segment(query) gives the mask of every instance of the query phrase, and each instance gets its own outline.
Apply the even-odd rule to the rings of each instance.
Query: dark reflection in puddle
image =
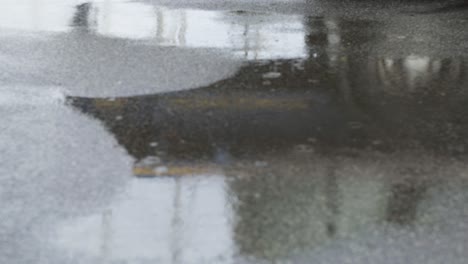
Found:
[[[217,20],[237,21],[239,16],[245,16],[246,25],[220,28],[239,36],[243,34],[247,61],[237,74],[225,80],[193,90],[154,95],[103,99],[69,97],[70,104],[83,112],[100,119],[135,159],[134,175],[151,179],[134,178],[123,195],[103,213],[64,223],[57,230],[57,246],[69,250],[71,259],[83,256],[113,263],[128,261],[147,263],[153,260],[163,263],[233,263],[290,260],[311,252],[319,252],[317,263],[343,263],[326,260],[342,249],[334,244],[348,240],[351,253],[345,259],[367,254],[390,239],[399,255],[410,261],[412,254],[431,258],[432,236],[452,246],[441,255],[463,257],[456,246],[466,241],[466,237],[453,235],[467,230],[464,205],[467,201],[465,164],[467,123],[466,114],[468,79],[466,57],[447,57],[442,48],[420,53],[412,48],[420,42],[404,34],[391,35],[390,25],[382,22],[328,18],[301,18],[289,24],[275,16],[229,11],[225,17],[208,17],[208,26],[219,25]],[[169,10],[170,16],[163,16],[156,8],[156,42],[182,46],[190,42],[209,47],[229,47],[236,51],[238,46],[224,40],[200,39],[189,34],[192,23],[183,11]],[[269,39],[282,41],[294,33],[292,53],[267,45],[256,51],[249,36],[262,34],[260,30],[248,31],[255,27],[269,29],[263,32]],[[76,27],[93,27],[88,19],[91,6],[81,5],[73,21]],[[94,31],[118,35],[118,28],[94,26]],[[409,50],[403,52],[390,49],[386,41],[395,41]],[[165,17],[175,19],[173,32],[161,26]],[[368,253],[352,253],[356,247]],[[408,236],[415,242],[405,247]],[[414,244],[423,245],[423,250],[412,248]]]
[[[326,58],[311,58],[307,60],[283,60],[248,63],[232,78],[196,90],[148,96],[108,99],[70,98],[73,105],[103,121],[134,157],[142,159],[148,156],[158,156],[166,161],[223,160],[250,157],[297,148],[307,148],[323,151],[348,148],[373,149],[389,151],[420,148],[439,153],[452,154],[465,154],[467,123],[465,110],[467,79],[464,59],[449,59],[437,60],[411,56],[399,59],[386,59],[370,58],[354,61],[352,57],[346,57],[336,66],[329,65]]]
[[[103,99],[70,98],[74,106],[104,122],[130,154],[140,160],[150,156],[156,156],[166,162],[207,160],[225,163],[232,159],[251,157],[298,148],[320,151],[350,148],[373,149],[387,151],[421,149],[441,154],[464,154],[466,150],[467,123],[465,105],[467,101],[468,69],[465,57],[446,57],[442,49],[433,48],[429,56],[424,51],[413,50],[411,46],[418,42],[404,34],[396,36],[390,34],[394,25],[376,21],[310,17],[300,19],[303,37],[301,41],[307,58],[284,59],[247,61],[237,74],[230,78],[195,90],[145,96]],[[279,22],[273,17],[264,20],[265,15],[252,13],[247,21],[260,21],[269,29],[271,24],[285,25],[290,22]],[[399,41],[399,47],[408,47],[407,55],[401,55],[399,49],[389,50],[390,41]],[[422,34],[419,38],[433,37],[435,44],[439,38]],[[453,43],[447,41],[445,49],[452,49]],[[265,35],[275,34],[267,31]]]
[[[84,98],[68,98],[73,106],[101,120],[137,161],[134,170],[135,176],[156,178],[134,180],[143,190],[130,189],[127,197],[112,207],[114,240],[106,241],[115,247],[114,259],[157,259],[174,263],[257,263],[287,260],[299,263],[344,263],[363,263],[362,258],[370,257],[372,263],[386,263],[387,258],[399,263],[417,263],[421,256],[425,260],[438,259],[431,253],[435,248],[454,263],[466,258],[457,245],[466,245],[466,236],[453,236],[468,230],[464,220],[467,184],[465,160],[467,128],[466,109],[468,80],[466,58],[452,58],[443,56],[415,55],[384,54],[375,54],[385,36],[379,32],[385,25],[368,21],[351,21],[322,18],[303,19],[308,33],[304,40],[308,56],[304,59],[257,60],[246,62],[234,77],[194,90],[146,96],[102,99]],[[68,240],[59,240],[67,249],[90,253],[80,243],[70,246],[70,241],[80,241],[79,233],[94,233],[97,249],[99,229],[106,229],[99,215],[81,222],[67,223],[61,233]],[[131,218],[142,213],[149,223],[138,222],[138,230],[127,229],[126,225],[136,222]],[[220,193],[198,202],[196,197],[209,190]],[[139,211],[130,213],[122,207],[131,200]],[[389,253],[372,255],[378,249]],[[162,187],[161,182],[169,182],[171,187]],[[440,243],[451,245],[443,249],[439,248]],[[148,212],[154,205],[162,208]],[[200,252],[193,256],[194,247]]]
[[[269,165],[264,168],[242,165],[226,170],[226,175],[242,175],[237,179],[232,181],[230,187],[237,200],[234,207],[238,220],[234,235],[240,250],[244,255],[252,255],[262,259],[274,260],[293,255],[298,252],[318,252],[322,249],[332,248],[336,250],[331,254],[336,254],[345,249],[332,244],[338,241],[347,241],[349,247],[363,247],[368,251],[376,248],[392,234],[388,227],[403,228],[409,237],[422,228],[430,234],[445,225],[440,222],[432,226],[426,226],[425,214],[440,214],[434,205],[440,202],[450,207],[448,200],[440,200],[443,192],[434,193],[434,189],[444,186],[449,182],[460,184],[460,190],[454,190],[454,200],[459,199],[460,191],[466,188],[466,181],[459,163],[422,155],[415,157],[413,152],[379,156],[374,152],[360,152],[354,157],[336,155],[332,157],[312,154],[306,155],[279,155],[275,158],[269,157]],[[364,246],[359,244],[359,237],[370,233],[376,235],[377,239]],[[402,170],[419,170],[419,175],[401,175]],[[394,247],[399,248],[399,239],[404,240],[403,236],[392,241]],[[456,221],[465,231],[466,225],[460,223],[460,217]],[[359,251],[358,256],[366,256],[366,251]],[[321,263],[336,263],[323,260],[317,260]],[[346,259],[351,259],[356,256],[348,255]],[[406,249],[398,249],[404,254]],[[386,263],[377,261],[371,263]]]

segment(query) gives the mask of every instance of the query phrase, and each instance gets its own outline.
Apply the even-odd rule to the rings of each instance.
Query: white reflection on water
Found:
[[[106,1],[93,4],[91,7],[90,13],[87,18],[91,23],[91,25],[98,34],[108,36],[132,39],[147,39],[154,38],[156,32],[157,22],[154,7],[150,5],[141,3],[125,2],[115,2]]]
[[[303,17],[296,15],[285,15],[261,13],[227,12],[196,10],[182,10],[151,6],[139,3],[124,2],[111,4],[107,2],[94,5],[93,9],[96,19],[93,23],[96,32],[103,35],[123,38],[138,39],[147,39],[159,45],[207,48],[224,48],[231,49],[248,59],[295,58],[305,57]]]
[[[69,28],[70,17],[72,17],[75,10],[73,3],[79,1],[37,0],[2,0],[0,3],[0,28],[31,31],[41,31],[60,32],[67,31]]]
[[[133,180],[121,200],[100,214],[91,216],[71,222],[64,223],[58,230],[58,237],[55,241],[59,248],[66,248],[71,254],[75,254],[113,261],[140,260],[138,261],[156,260],[160,263],[229,263],[230,258],[233,254],[234,243],[232,239],[231,214],[231,208],[228,202],[225,179],[217,176],[193,176],[195,177],[138,179]]]
[[[0,4],[0,28],[30,31],[61,32],[69,32],[72,28],[72,21],[78,17],[81,21],[80,26],[87,27],[90,32],[103,36],[147,41],[151,44],[166,46],[205,48],[221,48],[228,49],[247,59],[300,58],[306,57],[304,38],[305,32],[303,24],[303,17],[298,15],[286,15],[263,13],[212,11],[185,9],[170,9],[142,3],[108,0],[91,2],[79,1],[34,0],[23,0],[19,1],[7,0]],[[85,4],[81,8],[77,7],[81,4]]]
[[[165,45],[170,45],[196,47],[203,47],[224,48],[233,49],[237,53],[249,59],[294,58],[305,57],[304,31],[300,16],[289,16],[273,14],[257,14],[207,11],[195,10],[169,10],[159,9],[157,12],[157,20],[166,24],[161,24],[157,31],[156,41]]]

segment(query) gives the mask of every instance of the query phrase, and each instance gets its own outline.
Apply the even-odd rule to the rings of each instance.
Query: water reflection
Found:
[[[196,90],[159,95],[110,99],[95,99],[71,98],[75,106],[103,121],[132,155],[139,159],[149,156],[157,156],[166,160],[219,159],[219,154],[233,158],[287,150],[298,145],[305,145],[320,150],[337,147],[368,148],[387,150],[423,148],[441,153],[464,154],[466,149],[466,128],[468,124],[465,113],[467,70],[459,67],[465,63],[464,59],[440,59],[440,72],[434,73],[434,67],[427,67],[431,74],[421,70],[421,65],[416,66],[413,57],[394,60],[394,64],[378,58],[359,59],[339,63],[336,67],[325,65],[330,61],[312,57],[308,61],[292,60],[283,60],[268,62],[253,62],[246,65],[233,77]],[[408,64],[419,69],[416,73]],[[439,64],[436,60],[429,62],[434,65]],[[409,83],[406,75],[412,76]]]
[[[80,27],[88,28],[89,27],[89,23],[88,18],[90,14],[91,8],[92,7],[91,3],[82,3],[84,4],[77,5],[76,8],[76,12],[73,18],[72,23],[73,26]]]
[[[126,38],[143,38],[159,45],[184,47],[227,48],[248,59],[259,59],[285,57],[305,57],[303,43],[304,31],[300,16],[242,12],[222,12],[199,10],[176,10],[139,4],[139,9],[133,12],[132,8],[136,8],[136,3],[122,3],[109,7],[97,4],[94,8],[97,15],[92,27],[98,34]],[[136,25],[134,13],[141,17],[143,15],[144,20],[139,21],[139,25],[129,26],[127,22],[132,21]]]
[[[65,1],[43,0],[3,0],[0,4],[0,28],[31,31],[40,31],[59,32],[68,31],[70,20],[76,10],[72,3],[77,1]]]
[[[420,55],[382,57],[374,53],[373,49],[360,50],[360,45],[385,46],[381,32],[383,23],[327,18],[306,18],[304,23],[309,33],[303,41],[307,48],[308,58],[302,59],[255,60],[245,63],[235,76],[211,85],[188,91],[146,96],[104,99],[69,98],[73,105],[103,121],[116,136],[119,142],[138,160],[135,166],[135,174],[142,176],[166,174],[167,170],[153,170],[162,163],[185,161],[213,161],[221,166],[237,159],[287,151],[298,147],[319,152],[345,148],[374,149],[385,151],[412,150],[420,149],[441,154],[461,155],[467,151],[467,121],[464,108],[467,99],[468,71],[465,57],[456,58],[432,57]],[[144,164],[146,157],[157,157],[158,163]]]
[[[304,30],[301,15],[284,15],[269,13],[253,13],[242,11],[213,11],[182,9],[172,9],[131,1],[100,1],[92,2],[78,1],[63,3],[51,0],[42,1],[28,0],[23,0],[21,4],[10,2],[3,3],[0,12],[0,28],[18,29],[35,31],[69,32],[74,28],[78,28],[89,33],[107,37],[137,40],[142,40],[149,44],[167,46],[202,48],[222,48],[231,50],[241,57],[248,59],[296,58],[305,57],[304,36]]]
[[[410,232],[423,227],[419,221],[425,209],[421,209],[420,205],[426,197],[423,192],[434,185],[444,185],[443,178],[449,175],[460,175],[464,169],[455,162],[436,160],[429,156],[416,158],[400,153],[396,155],[384,155],[376,158],[375,153],[361,152],[330,157],[312,154],[307,155],[296,153],[268,158],[268,166],[263,168],[242,166],[229,170],[228,175],[242,175],[242,179],[233,181],[231,185],[238,200],[235,207],[238,219],[235,231],[236,240],[242,254],[255,256],[261,259],[275,260],[290,257],[301,252],[313,252],[318,249],[327,248],[329,244],[368,232],[383,232],[386,226],[397,225],[416,225]],[[420,174],[407,176],[401,174],[401,170],[417,170]],[[465,185],[466,179],[455,177],[447,181],[456,180]],[[385,235],[381,234],[380,240],[385,240]]]
[[[181,178],[161,178],[150,180],[133,180],[117,202],[101,213],[71,222],[67,222],[58,228],[58,236],[55,242],[58,247],[66,249],[71,252],[71,258],[81,255],[109,261],[103,263],[113,263],[119,261],[130,261],[140,263],[147,261],[156,261],[162,263],[230,263],[225,261],[233,256],[235,247],[232,240],[232,209],[230,205],[225,178],[218,176],[200,176]]]
[[[330,155],[318,155],[297,150],[285,154],[263,156],[263,163],[244,160],[223,167],[223,173],[212,176],[180,173],[175,177],[161,177],[150,179],[134,179],[123,196],[100,214],[62,223],[53,242],[73,259],[84,256],[114,263],[129,261],[140,263],[155,261],[167,263],[252,263],[267,263],[289,259],[294,260],[297,256],[334,249],[334,242],[347,241],[352,245],[353,239],[369,233],[376,235],[375,245],[390,240],[412,238],[421,231],[428,236],[444,237],[446,228],[453,228],[461,232],[467,229],[464,219],[467,211],[462,208],[468,197],[464,195],[468,181],[464,162],[418,153],[379,154],[375,152],[353,152]],[[388,227],[405,231],[396,237],[387,233]],[[440,254],[451,257],[452,251],[441,250]],[[456,243],[467,239],[465,235],[450,243]],[[451,220],[441,221],[444,215],[451,216]],[[371,252],[373,246],[365,245]]]
[[[455,49],[453,42],[433,35],[431,51],[415,49],[419,41],[407,36],[407,31],[392,36],[394,25],[380,21],[315,17],[286,16],[239,11],[223,12],[166,9],[140,3],[103,1],[63,7],[69,12],[58,28],[45,26],[37,30],[68,31],[70,22],[85,44],[87,34],[118,38],[143,40],[152,45],[228,48],[249,60],[233,77],[194,90],[153,95],[102,99],[69,97],[70,104],[85,113],[99,119],[136,160],[133,166],[134,179],[122,196],[101,213],[60,223],[51,243],[65,252],[72,264],[77,259],[90,259],[89,263],[161,262],[166,263],[229,263],[289,260],[308,253],[331,254],[339,243],[347,243],[353,249],[357,238],[372,232],[376,243],[357,245],[369,253],[384,242],[397,243],[420,236],[425,254],[415,250],[407,253],[432,258],[427,248],[432,249],[438,242],[426,237],[451,238],[444,240],[448,246],[437,251],[437,255],[466,257],[464,251],[452,252],[466,246],[467,187],[466,162],[468,121],[466,111],[468,72],[466,57],[446,56],[445,50]],[[96,54],[114,57],[103,43],[98,51],[92,44],[81,53],[92,62]],[[131,64],[140,66],[147,53],[142,53]],[[81,64],[71,75],[84,70]],[[28,25],[21,29],[36,30]],[[106,82],[110,86],[119,79]],[[407,48],[402,52],[393,47]]]
[[[468,75],[465,57],[446,57],[441,49],[434,54],[409,50],[408,55],[388,50],[384,23],[372,21],[329,18],[304,18],[303,23],[307,33],[303,40],[306,58],[249,61],[231,78],[194,90],[147,96],[101,99],[69,98],[72,105],[101,120],[136,160],[134,174],[140,177],[153,177],[155,184],[166,179],[174,184],[201,175],[223,175],[222,204],[228,211],[212,214],[212,218],[223,223],[222,239],[218,241],[226,251],[215,263],[272,262],[288,259],[292,261],[303,255],[316,254],[319,263],[342,263],[327,260],[343,247],[349,247],[353,256],[343,255],[345,259],[364,256],[375,249],[386,251],[389,243],[395,248],[409,240],[418,245],[405,247],[379,256],[404,257],[407,263],[417,263],[421,256],[431,259],[430,249],[438,247],[437,241],[427,237],[436,237],[450,245],[437,252],[449,258],[467,256],[456,245],[467,245],[464,202],[467,183],[466,172],[467,128],[466,109]],[[189,260],[180,257],[188,246],[182,246],[189,237],[178,236],[175,240],[164,240],[166,252],[174,252],[171,261]],[[194,221],[191,217],[165,215],[160,218],[177,225]],[[169,196],[176,197],[190,191],[175,188]],[[183,200],[175,199],[170,211],[184,204]],[[215,236],[217,229],[206,229],[204,236]],[[155,198],[154,205],[169,204],[162,198]],[[443,220],[445,214],[452,216],[450,223]],[[452,240],[453,232],[464,233]],[[206,208],[190,207],[193,211],[202,211]],[[137,177],[136,182],[150,180]],[[204,249],[205,243],[196,246]]]

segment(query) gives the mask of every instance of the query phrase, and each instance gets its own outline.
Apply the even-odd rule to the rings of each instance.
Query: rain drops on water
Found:
[[[255,164],[254,162],[255,167],[266,167],[268,164],[268,162],[264,161],[255,161]]]
[[[265,79],[273,79],[281,77],[282,74],[279,72],[269,72],[264,74],[261,76]]]

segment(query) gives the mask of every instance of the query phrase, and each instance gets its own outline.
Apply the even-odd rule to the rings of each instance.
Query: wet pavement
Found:
[[[261,263],[466,263],[468,246],[468,109],[468,9],[464,1],[413,1],[405,4],[391,1],[304,1],[300,0],[222,1],[108,1],[3,0],[0,5],[0,153],[0,263]]]

